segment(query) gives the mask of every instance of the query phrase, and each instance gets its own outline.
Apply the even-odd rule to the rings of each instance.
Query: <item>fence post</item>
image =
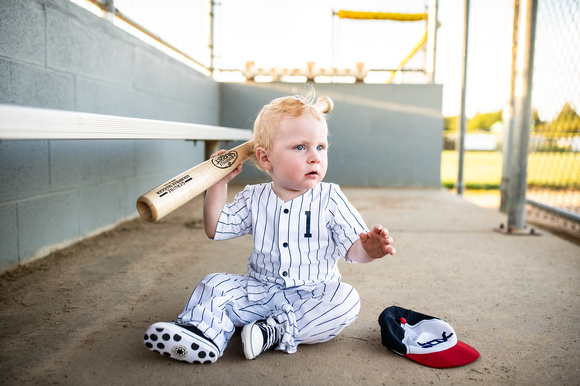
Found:
[[[214,0],[210,0],[210,11],[209,18],[210,16],[209,36],[209,40],[210,60],[209,70],[213,75],[215,68],[215,10],[215,4]]]
[[[467,60],[468,56],[468,37],[469,15],[469,0],[465,0],[464,21],[464,31],[463,52],[462,75],[461,92],[460,111],[457,119],[458,135],[457,141],[458,161],[457,190],[457,195],[462,195],[465,185],[463,176],[464,172],[464,156],[465,150],[466,120],[465,113],[466,91]]]
[[[536,18],[537,14],[537,0],[524,0],[518,5],[519,21],[517,44],[516,65],[516,77],[514,85],[514,102],[513,133],[509,136],[508,143],[510,150],[507,161],[509,165],[507,187],[507,211],[508,219],[506,232],[511,233],[526,233],[525,215],[527,180],[527,161],[531,122],[531,99]]]
[[[114,0],[103,0],[101,1],[102,7],[103,12],[104,10],[104,18],[109,21],[113,22],[115,15],[115,7]]]
[[[509,98],[504,107],[502,119],[504,128],[503,129],[502,160],[502,177],[500,187],[500,212],[507,214],[508,200],[508,191],[511,155],[511,147],[513,131],[514,108],[515,98],[516,61],[517,59],[517,46],[519,30],[519,8],[520,0],[513,0],[513,5],[512,9],[513,13],[512,34],[512,49]]]
[[[434,83],[435,71],[436,47],[437,46],[436,42],[438,23],[438,0],[429,0],[428,17],[428,34],[427,45],[426,70],[428,79],[427,82],[430,83]]]

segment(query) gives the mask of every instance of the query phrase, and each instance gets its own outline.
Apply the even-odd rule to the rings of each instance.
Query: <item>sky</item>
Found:
[[[254,61],[257,67],[265,68],[279,66],[285,68],[306,67],[307,61],[314,61],[320,67],[327,68],[333,65],[354,68],[356,61],[364,61],[367,68],[387,68],[395,66],[423,34],[425,25],[392,22],[343,20],[332,16],[332,10],[344,9],[362,11],[423,13],[429,0],[221,0],[215,8],[215,30],[214,38],[217,68],[244,68],[247,61]],[[501,110],[508,99],[511,67],[512,17],[512,0],[470,0],[469,39],[465,114],[470,117],[476,114]],[[209,66],[209,0],[114,0],[117,8],[205,64]],[[465,0],[438,0],[438,19],[441,24],[437,33],[435,82],[443,85],[442,110],[444,116],[453,116],[459,114],[461,91]],[[540,40],[546,36],[557,39],[563,31],[541,33]],[[577,2],[577,0],[542,0],[540,4],[558,2]],[[538,67],[551,65],[537,62]],[[569,22],[576,23],[573,16]]]
[[[472,116],[478,112],[483,113],[501,110],[509,98],[509,91],[511,64],[512,20],[511,0],[471,0],[468,36],[468,51],[466,93],[466,116]],[[463,57],[464,0],[440,0],[438,16],[442,26],[438,29],[435,82],[443,85],[443,116],[451,116],[459,114],[461,91],[461,73]]]

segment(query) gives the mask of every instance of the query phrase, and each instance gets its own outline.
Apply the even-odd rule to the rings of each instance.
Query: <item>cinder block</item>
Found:
[[[32,197],[49,193],[48,141],[0,141],[0,204]]]
[[[126,33],[115,28],[106,21],[90,15],[79,14],[73,17],[59,9],[47,8],[46,14],[47,22],[47,66],[53,69],[114,83],[132,85],[133,48],[126,38]]]
[[[160,181],[156,186],[154,179],[150,176],[145,177],[141,176],[142,177],[134,177],[121,180],[122,186],[119,213],[124,217],[134,216],[137,211],[136,208],[136,202],[139,197],[164,181]]]
[[[30,65],[16,63],[12,63],[11,80],[11,102],[18,105],[67,110],[74,110],[74,81],[72,76],[52,71],[47,71],[43,68]]]
[[[164,55],[159,55],[153,48],[144,46],[135,48],[134,76],[135,82],[138,88],[166,97],[173,98],[176,100],[186,100],[190,95],[185,85],[190,81],[193,71],[184,65]]]
[[[136,141],[136,150],[135,157],[136,161],[135,165],[137,174],[138,176],[159,173],[163,171],[165,159],[171,156],[163,151],[163,141],[155,140],[149,140],[147,141]]]
[[[119,220],[124,217],[120,214],[121,202],[120,204],[122,184],[120,180],[115,182],[103,183],[86,187],[79,189],[79,208],[80,230],[80,235],[84,236],[91,234],[104,227],[116,225]]]
[[[14,266],[18,264],[18,237],[17,214],[16,204],[8,204],[4,205],[0,205],[0,273],[6,269]]]
[[[122,116],[139,118],[150,119],[158,119],[156,110],[159,99],[157,96],[141,91],[133,89],[128,89],[120,88],[118,97],[122,102],[120,107],[121,111],[120,115]],[[89,99],[90,95],[88,95]]]
[[[136,175],[135,166],[135,141],[131,140],[100,140],[95,142],[95,145],[98,144],[100,153],[100,168],[101,182],[104,183]]]
[[[0,58],[0,103],[6,104],[10,103],[10,62]]]
[[[204,109],[212,114],[215,124],[218,124],[218,114],[220,107],[220,95],[218,83],[204,75],[195,71],[187,70],[189,80],[185,90],[187,93],[185,99],[193,109]]]
[[[38,197],[34,199],[18,202],[18,221],[19,241],[20,261],[22,262],[32,257],[49,253],[52,248],[73,242],[79,238],[78,201],[78,195],[76,190]]]
[[[98,143],[87,140],[54,140],[49,142],[50,150],[50,161],[51,191],[55,192],[63,190],[67,190],[98,183],[100,179],[100,153]]]
[[[171,140],[149,140],[147,141],[135,141],[135,147],[136,151],[135,155],[136,161],[135,166],[137,176],[156,174],[160,174],[165,175],[169,178],[196,165],[204,160],[204,151],[203,142],[198,142],[197,146],[194,146],[191,141]],[[160,183],[165,181],[158,181]]]
[[[110,83],[100,82],[94,80],[81,77],[77,77],[75,85],[76,111],[87,112],[99,114],[122,116],[132,116],[126,114],[123,105],[132,101],[129,99],[123,98],[120,92],[119,86]]]
[[[0,3],[0,56],[7,57],[21,61],[40,65],[44,65],[45,57],[45,23],[43,5],[33,1],[11,0],[2,0]]]
[[[165,150],[169,156],[166,165],[167,169],[172,172],[177,170],[178,174],[204,161],[204,141],[198,141],[197,145],[194,145],[193,141],[175,140],[173,141],[165,141],[166,148]]]

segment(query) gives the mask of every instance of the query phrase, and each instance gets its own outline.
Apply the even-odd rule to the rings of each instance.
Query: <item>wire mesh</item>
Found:
[[[578,0],[538,0],[538,7],[534,59],[532,98],[533,120],[528,158],[528,182],[527,197],[547,205],[560,208],[580,214],[580,118],[577,112],[580,107],[580,33],[580,6]],[[536,208],[529,207],[528,220],[546,219],[550,216]],[[558,219],[560,225],[580,232],[580,226],[569,221]]]

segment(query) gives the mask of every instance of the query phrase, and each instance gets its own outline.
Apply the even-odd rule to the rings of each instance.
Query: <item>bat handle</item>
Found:
[[[184,204],[213,185],[235,169],[240,164],[246,161],[253,153],[253,142],[249,141],[241,145],[190,169],[159,186],[138,198],[136,206],[138,212],[143,219],[149,222],[154,222],[158,220]]]
[[[151,201],[146,197],[141,196],[137,201],[137,210],[140,216],[145,220],[149,222],[155,222],[158,216],[156,213],[155,207]]]

